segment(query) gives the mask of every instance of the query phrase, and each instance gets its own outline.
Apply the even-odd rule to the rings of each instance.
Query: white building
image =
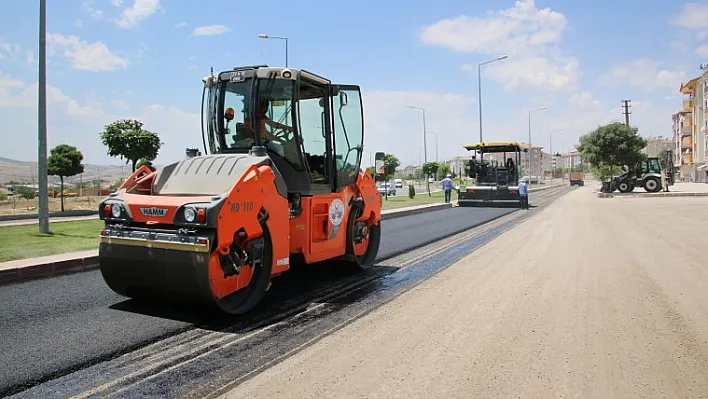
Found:
[[[681,111],[672,116],[674,144],[677,155],[675,159],[675,165],[680,172],[680,181],[705,182],[708,157],[708,69],[701,76],[693,79],[686,83],[681,85],[680,92],[684,95]]]

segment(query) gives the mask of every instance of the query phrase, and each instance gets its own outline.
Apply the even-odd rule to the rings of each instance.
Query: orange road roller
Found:
[[[272,278],[290,269],[294,262],[312,263],[329,260],[340,260],[365,270],[374,264],[380,244],[382,201],[372,176],[361,169],[364,132],[363,105],[359,86],[340,85],[306,70],[257,65],[240,67],[205,77],[202,101],[202,139],[205,150],[188,149],[184,159],[155,170],[145,166],[138,168],[118,189],[99,203],[99,214],[105,225],[100,234],[99,260],[101,273],[108,286],[118,294],[133,298],[154,296],[209,303],[229,314],[243,314],[257,305],[269,287]]]

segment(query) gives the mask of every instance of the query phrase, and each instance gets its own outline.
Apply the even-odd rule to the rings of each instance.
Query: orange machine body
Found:
[[[308,264],[346,256],[350,217],[377,226],[381,218],[381,197],[369,172],[360,173],[355,184],[344,187],[340,192],[301,197],[301,212],[298,216],[290,217],[290,203],[276,191],[276,172],[268,165],[249,166],[228,192],[218,198],[221,203],[216,215],[211,215],[212,209],[207,209],[203,218],[216,220],[213,226],[213,235],[196,233],[196,242],[210,246],[208,251],[197,246],[169,249],[187,252],[199,251],[190,255],[197,275],[204,276],[208,284],[207,295],[217,302],[248,288],[254,277],[252,268],[243,267],[238,274],[225,275],[220,255],[228,255],[234,243],[245,249],[249,241],[262,237],[263,229],[259,219],[263,210],[268,213],[267,226],[272,246],[269,269],[272,276],[285,272],[291,267],[291,254],[301,255]],[[111,214],[111,203],[121,202],[130,221],[126,226],[143,226],[147,229],[174,225],[185,205],[204,203],[215,200],[213,195],[186,195],[182,196],[156,195],[153,188],[158,173],[144,166],[134,172],[116,192],[102,204],[104,216],[108,220]],[[131,243],[124,235],[112,236],[108,228],[102,232],[102,239],[107,243],[140,247],[149,246],[153,252],[160,248],[157,241],[134,239]],[[360,256],[367,250],[368,240],[364,239],[353,246],[353,255]],[[363,206],[356,217],[351,202],[359,201]]]

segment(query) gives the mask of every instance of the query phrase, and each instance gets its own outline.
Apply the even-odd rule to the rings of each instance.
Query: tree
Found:
[[[667,160],[669,150],[667,149],[663,149],[665,150],[662,150],[658,157],[662,170],[666,170],[668,169],[668,165]]]
[[[606,165],[599,167],[592,166],[591,170],[593,175],[599,179],[601,180],[605,180],[611,178],[611,174],[610,167],[611,166]]]
[[[156,133],[143,129],[143,123],[137,120],[119,120],[106,126],[104,131],[100,134],[102,143],[108,147],[108,155],[115,157],[119,156],[132,164],[132,171],[135,171],[138,160],[152,161],[156,158],[163,143],[160,141],[159,137]]]
[[[438,171],[440,176],[446,176],[446,175],[451,173],[451,169],[449,164],[445,163],[441,163],[440,162]]]
[[[140,159],[136,164],[136,168],[139,168],[144,165],[151,169],[153,172],[155,169],[151,161],[144,159]]]
[[[578,149],[581,153],[584,160],[592,165],[596,169],[600,169],[604,166],[610,167],[610,178],[614,167],[628,166],[631,170],[646,157],[642,152],[643,148],[646,147],[646,140],[638,134],[638,129],[633,127],[628,126],[620,122],[615,122],[599,127],[595,130],[581,137]]]
[[[436,175],[438,170],[440,166],[437,162],[427,162],[422,165],[423,172],[427,178],[431,177]]]
[[[400,162],[396,156],[392,154],[385,154],[384,161],[384,173],[382,177],[383,181],[387,181],[396,174],[396,169],[400,166]]]
[[[27,200],[27,208],[29,211],[29,201],[35,198],[35,194],[34,190],[24,186],[19,186],[21,187],[17,187],[14,191],[14,194],[19,196]]]
[[[64,198],[63,194],[64,182],[64,178],[73,176],[84,172],[84,167],[82,163],[83,157],[82,153],[75,147],[65,144],[61,144],[51,149],[47,162],[47,171],[48,175],[59,176],[60,180],[61,206],[61,211],[64,212]]]

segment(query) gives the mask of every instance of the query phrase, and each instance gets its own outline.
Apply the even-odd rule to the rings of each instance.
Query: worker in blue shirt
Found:
[[[446,174],[448,175],[442,180],[442,188],[444,192],[445,198],[445,203],[449,203],[450,202],[452,187],[453,189],[453,182],[450,174]]]
[[[519,185],[518,189],[520,197],[520,199],[521,209],[525,209],[528,210],[529,208],[528,197],[528,189],[525,180],[524,181],[523,179],[519,181]]]

